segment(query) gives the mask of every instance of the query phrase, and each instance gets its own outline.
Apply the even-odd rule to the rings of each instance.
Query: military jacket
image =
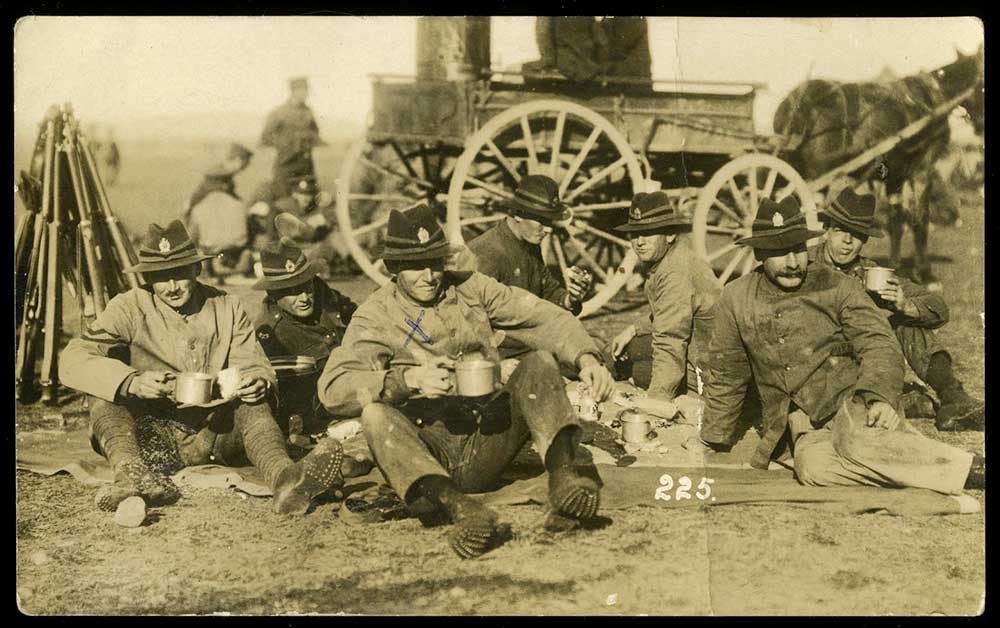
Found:
[[[726,285],[716,306],[710,347],[711,367],[705,390],[706,405],[701,435],[707,442],[732,444],[737,435],[737,421],[751,376],[756,380],[762,404],[765,433],[751,464],[765,468],[786,428],[792,403],[809,415],[815,427],[824,424],[836,411],[842,399],[856,391],[869,400],[878,399],[897,406],[903,383],[904,365],[902,351],[885,317],[855,280],[828,267],[810,263],[805,280],[798,290],[785,292],[770,282],[761,268]]]
[[[318,125],[310,108],[304,104],[298,104],[288,101],[271,112],[267,118],[261,139],[262,145],[275,147],[281,153],[291,153],[309,150],[322,143],[319,137]]]
[[[272,384],[276,384],[276,376],[255,336],[253,325],[237,298],[215,288],[198,283],[192,297],[191,315],[183,315],[159,299],[146,287],[134,288],[113,298],[102,313],[76,338],[70,341],[60,357],[59,372],[60,382],[72,388],[114,403],[121,384],[134,373],[147,370],[180,372],[194,370],[214,374],[228,367],[236,367],[249,376],[263,378]]]
[[[947,323],[950,317],[950,312],[943,298],[939,295],[931,292],[922,286],[900,276],[900,286],[905,296],[913,302],[919,314],[912,317],[889,309],[876,295],[868,294],[878,306],[883,309],[889,317],[890,324],[894,329],[900,326],[920,327],[930,329],[936,329]],[[826,250],[826,242],[810,249],[810,259],[821,265],[837,269],[858,281],[863,286],[865,282],[865,270],[880,265],[870,258],[859,255],[851,265],[843,268],[836,266]]]
[[[476,257],[478,271],[491,277],[505,285],[521,288],[561,307],[567,291],[563,284],[553,276],[543,261],[540,247],[517,238],[504,220],[494,227],[469,242],[469,247]],[[575,315],[582,309],[582,304],[576,307]]]
[[[644,291],[650,305],[649,324],[640,323],[636,329],[641,332],[648,330],[652,337],[652,372],[649,392],[672,399],[680,383],[685,379],[689,362],[703,369],[708,367],[706,352],[711,333],[713,307],[722,290],[708,264],[694,254],[685,238],[680,238],[666,253],[661,260],[653,265],[645,283]]]
[[[357,309],[346,332],[342,345],[333,351],[319,380],[318,386],[321,403],[335,416],[357,416],[367,404],[378,401],[394,405],[404,403],[412,395],[402,377],[407,368],[430,362],[434,357],[445,356],[453,359],[476,352],[495,362],[499,358],[493,331],[502,329],[512,338],[533,348],[552,352],[559,361],[574,366],[583,354],[589,353],[600,359],[599,350],[581,324],[570,313],[519,288],[508,287],[479,272],[446,272],[440,296],[435,304],[426,306],[412,302],[392,281],[380,287]]]
[[[316,359],[319,369],[323,368],[332,350],[340,345],[347,327],[357,307],[350,299],[328,286],[321,280],[314,278],[315,293],[314,310],[318,315],[312,320],[303,320],[287,313],[270,300],[265,299],[261,313],[257,320],[256,327],[257,338],[268,357],[300,355]]]

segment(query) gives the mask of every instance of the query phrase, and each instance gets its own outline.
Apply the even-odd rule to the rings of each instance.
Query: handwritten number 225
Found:
[[[661,486],[656,489],[655,495],[655,499],[667,501],[671,500],[670,492],[674,487],[674,478],[669,474],[663,474],[659,480]],[[678,501],[686,499],[691,499],[690,489],[692,488],[692,480],[686,476],[681,476],[677,481],[677,486],[673,498]],[[711,485],[715,480],[703,477],[700,482],[694,495],[698,499],[704,501],[710,499],[714,501],[715,497],[711,497]]]

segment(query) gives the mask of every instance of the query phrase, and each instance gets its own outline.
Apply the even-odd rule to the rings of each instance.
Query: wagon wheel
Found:
[[[738,157],[727,163],[713,175],[699,193],[693,219],[693,243],[696,252],[712,266],[720,283],[724,284],[735,277],[749,273],[757,264],[750,247],[736,244],[736,240],[749,235],[761,199],[766,197],[779,201],[792,193],[797,196],[804,212],[810,229],[819,229],[819,223],[815,210],[814,192],[791,165],[775,156],[759,153],[752,153]]]
[[[390,140],[370,141],[364,137],[353,144],[346,155],[337,180],[336,214],[343,244],[366,275],[380,285],[389,280],[382,261],[374,261],[384,236],[390,210],[404,208],[422,200],[439,210],[439,219],[444,222],[447,187],[452,167],[462,148],[436,143],[419,143]]]
[[[579,104],[557,100],[537,100],[517,105],[493,117],[467,140],[465,150],[456,162],[448,194],[447,228],[451,239],[462,242],[470,237],[470,228],[496,223],[505,217],[498,203],[512,196],[518,181],[527,174],[546,174],[559,182],[561,199],[573,210],[573,217],[567,224],[558,226],[543,245],[543,254],[548,259],[555,258],[563,275],[571,265],[588,267],[595,274],[595,289],[582,308],[581,317],[598,310],[624,285],[632,273],[637,259],[627,240],[613,232],[613,228],[625,221],[632,196],[639,191],[643,177],[639,162],[627,139],[606,118]]]

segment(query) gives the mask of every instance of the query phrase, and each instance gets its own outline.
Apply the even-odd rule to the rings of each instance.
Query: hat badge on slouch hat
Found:
[[[149,226],[147,233],[141,242],[137,254],[137,263],[124,268],[123,272],[140,273],[178,268],[199,263],[214,256],[200,253],[183,223],[179,220],[174,220],[164,228],[154,223]]]
[[[627,222],[615,227],[617,231],[643,233],[660,233],[687,230],[692,227],[692,217],[685,207],[675,198],[662,191],[648,193],[638,192],[633,198],[629,209]]]
[[[291,273],[295,271],[296,267],[296,266],[295,262],[290,259],[288,259],[285,263],[285,268],[287,272]]]
[[[160,252],[164,253],[168,253],[171,248],[170,242],[165,238],[161,238],[158,245]]]
[[[418,231],[417,235],[419,243],[423,244],[429,242],[430,236],[426,228],[421,227]]]
[[[784,227],[784,217],[779,213],[775,213],[772,219],[772,223],[774,227]]]

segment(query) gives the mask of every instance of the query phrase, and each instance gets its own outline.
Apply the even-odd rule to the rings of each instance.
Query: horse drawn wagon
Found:
[[[885,141],[809,183],[779,154],[784,141],[755,134],[753,120],[754,96],[762,85],[736,82],[705,82],[600,76],[588,82],[571,81],[555,74],[491,70],[480,52],[479,65],[469,63],[428,76],[374,76],[372,110],[366,135],[352,146],[338,176],[336,212],[345,243],[363,272],[381,284],[389,277],[374,259],[390,210],[423,201],[436,208],[450,238],[464,243],[505,217],[498,204],[512,195],[521,176],[546,173],[559,183],[562,198],[572,211],[572,219],[558,226],[542,245],[546,262],[565,270],[576,264],[589,268],[597,277],[594,290],[580,315],[595,313],[629,281],[637,260],[627,241],[614,232],[614,226],[625,222],[632,195],[660,187],[694,216],[692,242],[696,252],[710,263],[722,284],[753,269],[756,262],[750,249],[735,242],[749,232],[761,199],[797,195],[811,228],[818,228],[814,198],[840,175],[859,170],[919,131],[906,127],[898,138]],[[941,107],[931,112],[921,128],[942,115]]]

